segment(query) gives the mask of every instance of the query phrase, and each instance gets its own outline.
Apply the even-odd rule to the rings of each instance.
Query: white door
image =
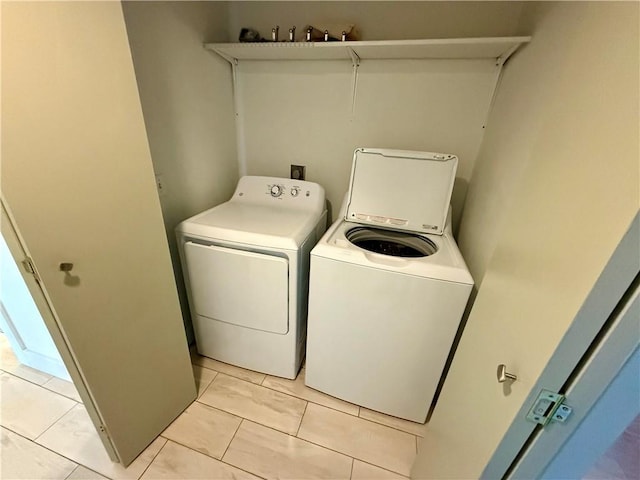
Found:
[[[119,461],[127,466],[195,398],[196,392],[160,208],[121,5],[117,2],[2,2],[2,191],[23,242],[35,265],[43,291],[51,305],[56,325],[47,324],[75,383],[79,376],[97,412],[93,420],[106,433]]]

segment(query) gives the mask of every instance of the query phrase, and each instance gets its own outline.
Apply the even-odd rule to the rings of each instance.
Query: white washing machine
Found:
[[[207,357],[256,371],[288,378],[296,378],[305,350],[308,288],[309,253],[326,229],[325,195],[323,188],[315,183],[281,178],[246,176],[241,178],[232,197],[229,201],[188,219],[181,223],[176,230],[198,352]]]
[[[306,370],[306,385],[361,406],[424,424],[474,283],[451,233],[449,206],[458,159],[454,155],[374,149],[357,149],[354,155],[349,192],[341,211],[342,217],[333,224],[311,252],[310,286]]]

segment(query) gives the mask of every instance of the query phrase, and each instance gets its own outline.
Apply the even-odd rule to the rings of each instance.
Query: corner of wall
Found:
[[[233,192],[238,176],[230,67],[227,63],[203,48],[203,43],[225,41],[228,34],[229,2],[123,2],[123,8],[155,174],[161,175],[164,188],[160,200],[187,332],[191,331],[187,304],[174,231],[176,225],[186,218],[227,200]]]

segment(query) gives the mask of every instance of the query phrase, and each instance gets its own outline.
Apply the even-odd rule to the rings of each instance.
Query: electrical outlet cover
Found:
[[[292,163],[290,170],[290,177],[291,179],[304,181],[305,179],[305,166],[299,165],[293,165]]]

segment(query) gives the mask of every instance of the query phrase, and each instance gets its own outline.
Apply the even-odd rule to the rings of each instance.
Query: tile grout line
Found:
[[[0,369],[1,372],[12,377],[22,380],[36,386],[41,387],[46,389],[43,385],[50,380],[50,379],[40,384],[25,378],[12,372]],[[59,394],[57,395],[61,395],[56,392],[53,392]],[[23,365],[25,364],[21,364],[19,365]]]
[[[377,424],[390,429],[399,431],[413,436],[417,450],[417,435],[411,433],[406,431],[363,418],[359,416],[361,411],[360,407],[358,407],[358,414],[354,415],[337,409],[278,390],[263,385],[267,377],[266,374],[261,385],[250,381],[208,368],[197,365],[201,368],[205,368],[217,374],[208,385],[210,385],[220,373],[230,376],[252,385],[261,386],[267,389],[287,396],[305,401],[305,408],[300,419],[300,423],[298,427],[296,435],[292,435],[288,432],[284,432],[258,422],[255,423],[264,427],[286,435],[289,435],[300,440],[326,450],[351,458],[351,468],[353,472],[355,462],[355,458],[347,454],[310,441],[306,439],[298,437],[304,416],[306,414],[309,403],[312,403],[324,408],[355,417],[368,422]],[[80,404],[75,400],[48,389],[43,384],[36,384],[16,375],[6,372],[7,374],[33,384],[46,390],[48,390],[55,394],[73,401],[74,405],[50,425],[46,430],[36,437],[36,439],[41,437],[47,431],[74,408]],[[9,429],[6,429],[34,444],[66,459],[75,466],[74,471],[80,466],[89,470],[95,471],[81,463],[75,461],[20,434]],[[198,402],[208,407],[234,416],[241,419],[241,421],[236,429],[232,438],[224,452],[223,457],[226,453],[230,445],[236,437],[238,431],[244,420],[253,422],[253,420],[247,419],[238,415],[211,406],[201,402]],[[165,447],[168,441],[172,441],[161,435],[158,436],[165,441],[162,447],[153,457],[140,476],[141,478]],[[358,459],[360,461],[378,468],[404,476],[405,475],[392,471],[387,468],[372,464],[364,460]],[[209,457],[231,466],[240,470],[245,470],[222,460],[205,454]],[[198,453],[203,453],[184,445],[182,446]]]
[[[164,444],[163,445],[153,457],[151,460],[138,477],[136,477],[136,480],[138,480],[142,478],[146,472],[148,470],[155,460],[166,446],[169,440],[161,435],[158,435],[149,446],[159,438],[161,438],[165,440]],[[124,466],[123,466],[123,468],[129,468]],[[144,451],[140,453],[142,454],[145,451],[143,450]],[[135,458],[137,459],[139,456]],[[120,465],[122,465],[121,462]]]
[[[39,386],[51,392],[59,395],[74,401],[78,403],[83,403],[83,402],[76,399],[68,396],[52,389],[45,386],[45,384]],[[72,385],[74,384],[71,381]],[[74,387],[75,389],[75,384]]]
[[[357,460],[365,464],[385,471],[393,474],[398,475],[404,478],[407,478],[407,480],[411,480],[409,479],[411,478],[405,475],[389,469],[385,467],[382,467],[378,465],[376,465],[368,461],[357,459]],[[356,458],[354,456],[354,464],[355,462]]]
[[[0,369],[0,373],[1,372],[12,377],[29,383],[35,386],[40,387],[50,392],[65,398],[73,401],[77,403],[83,403],[75,399],[45,386],[45,384],[55,378],[60,379],[58,380],[67,381],[57,377],[53,377],[42,384],[36,383],[19,375],[17,375],[11,372]],[[73,382],[68,382],[75,386]]]
[[[351,480],[353,479],[353,473],[355,461],[355,459],[353,456],[351,459],[351,468],[349,478]]]
[[[358,418],[373,423],[387,427],[395,430],[413,435],[417,437],[423,438],[423,435],[419,435],[419,434],[407,431],[395,426],[389,425],[378,421],[374,419],[365,418],[358,415]],[[424,426],[426,424],[420,424],[416,423],[416,425],[422,425]],[[375,412],[378,413],[382,414],[382,412]],[[392,417],[395,418],[400,418],[398,417]],[[403,420],[405,419],[401,419],[399,420]]]
[[[81,404],[77,402],[72,400],[75,404],[70,408],[66,411],[58,418],[52,423],[41,433],[35,437],[32,441],[37,444],[42,445],[36,441],[42,436],[61,420],[65,416],[79,405],[81,405]]]
[[[202,455],[231,467],[235,468],[251,475],[264,479],[264,477],[262,477],[256,473],[251,471],[244,468],[239,467],[226,461],[221,458],[217,458],[213,456],[203,452],[197,450],[176,440],[171,439],[164,437],[162,437],[167,439],[167,443],[170,442],[174,443],[178,445],[196,453]],[[226,455],[226,449],[225,452]]]
[[[199,401],[198,400],[205,392],[211,385],[217,376],[220,373],[212,370],[210,370],[216,374],[214,376],[204,388],[203,386],[202,392],[199,394],[197,396],[195,401]]]
[[[241,425],[245,420],[285,435],[288,435],[299,440],[337,454],[348,457],[352,459],[352,468],[356,458],[357,459],[362,462],[402,476],[404,476],[402,473],[395,471],[383,466],[373,464],[364,460],[360,458],[354,457],[344,452],[339,451],[301,437],[295,436],[272,427],[253,420],[242,417],[208,405],[201,402],[197,402],[209,407],[228,414],[233,415],[236,417],[241,418],[240,424],[236,430],[232,439],[228,446],[223,455],[223,458]],[[150,466],[160,453],[166,446],[169,441],[171,441],[197,453],[199,453],[208,457],[244,471],[253,475],[263,478],[256,474],[248,470],[243,469],[237,466],[227,462],[222,458],[218,459],[212,456],[198,451],[188,446],[162,436],[162,434],[155,438],[161,438],[165,440],[165,444],[163,446],[153,458],[149,463],[142,473],[139,478],[141,478]],[[3,427],[22,437],[31,442],[51,452],[64,458],[77,465],[80,465],[84,467],[93,471],[89,466],[79,463],[74,460],[67,457],[59,453],[24,436],[5,427]],[[306,406],[305,408],[305,414],[306,412]],[[309,403],[314,403],[312,402],[306,402]],[[298,431],[299,434],[299,428]]]
[[[53,376],[42,383],[36,383],[36,382],[21,376],[11,371],[0,369],[1,372],[5,374],[10,375],[13,377],[18,378],[25,381],[37,386],[43,387],[44,383],[46,383],[51,380]],[[26,365],[19,363],[20,366],[25,366],[23,367],[31,368]],[[49,375],[43,372],[42,372],[43,374],[47,375]],[[41,372],[42,371],[36,370],[37,372]]]
[[[69,473],[70,474],[66,476],[64,480],[68,480],[71,475],[78,469],[80,465],[76,465],[74,469]]]
[[[413,437],[415,447],[417,444],[417,435],[391,426],[382,424],[359,416],[361,409],[358,405],[358,416],[330,407],[287,393],[262,385],[222,372],[217,373],[222,374],[255,386],[262,387],[268,390],[285,395],[292,398],[305,401],[305,409],[301,418],[297,431],[295,435],[278,429],[255,420],[246,418],[239,415],[217,407],[212,406],[202,402],[205,405],[235,416],[262,426],[304,441],[324,449],[355,459],[351,455],[305,439],[298,436],[302,425],[303,418],[307,411],[308,405],[311,403],[324,408],[356,418],[365,422],[395,431]],[[394,473],[403,476],[404,474],[379,465],[369,464]],[[360,461],[367,463],[364,459],[356,458]]]
[[[63,458],[76,465],[76,469],[80,465],[84,466],[85,468],[89,468],[84,465],[48,447],[38,443],[31,439],[5,426],[0,426],[4,429],[7,430],[20,437],[35,445],[48,451],[58,456]]]
[[[226,375],[253,385],[257,385],[274,392],[283,394],[296,399],[302,400],[308,403],[312,403],[319,406],[341,413],[381,426],[414,436],[421,436],[416,434],[402,429],[397,427],[378,422],[378,421],[365,418],[360,416],[360,414],[362,407],[345,401],[345,402],[358,407],[358,413],[355,415],[333,407],[327,406],[311,400],[279,390],[261,384],[257,384],[238,377],[221,372],[215,371],[219,374]],[[238,416],[240,416],[224,410],[222,410],[228,413]],[[420,424],[416,423],[416,425],[423,425],[425,424]],[[381,412],[376,412],[385,415]],[[338,398],[336,397],[330,397],[333,398]],[[212,406],[207,404],[205,404],[205,405]],[[211,369],[209,370],[216,371]],[[338,399],[342,401],[344,400]],[[305,409],[306,412],[306,406]]]
[[[349,458],[353,461],[355,457],[345,453],[327,447],[309,440],[295,436],[272,427],[265,425],[253,420],[242,417],[238,417],[242,419],[241,423],[236,430],[232,439],[232,440],[221,458],[217,458],[213,456],[195,449],[178,441],[165,437],[167,440],[182,446],[197,453],[204,455],[208,457],[252,474],[259,476],[258,474],[237,466],[223,459],[227,452],[228,449],[241,425],[245,421],[249,422],[283,435],[286,435],[302,442],[315,446],[324,450],[338,454]],[[403,475],[383,467],[382,467],[369,463],[369,464],[396,474]],[[357,460],[367,463],[363,460],[359,459]]]
[[[222,461],[228,450],[231,444],[235,438],[238,432],[245,420],[245,418],[240,416],[241,420],[236,428],[232,437],[220,458],[220,461]]]
[[[357,408],[358,413],[354,414],[348,412],[337,408],[318,403],[317,401],[310,400],[301,396],[295,394],[288,391],[279,390],[275,388],[264,385],[260,385],[265,388],[274,391],[296,398],[312,403],[323,406],[327,408],[353,416],[357,417],[359,416],[360,408],[359,406],[338,398],[313,389],[310,390],[325,395],[331,399],[351,405]]]
[[[338,454],[351,459],[353,464],[354,457],[343,452],[340,452],[319,444],[313,442],[309,440],[295,436],[285,432],[283,432],[274,428],[249,419],[242,419],[247,421],[281,434],[283,434],[305,443],[315,446],[324,450]],[[239,468],[237,466],[227,462],[228,461],[220,460],[227,464]],[[255,473],[249,472],[255,475]],[[391,471],[386,469],[384,470]]]
[[[390,472],[401,476],[406,477],[405,475],[399,472],[392,470],[388,467],[374,464],[369,461],[363,459],[344,452],[339,451],[328,447],[325,445],[319,444],[307,439],[299,437],[294,437],[297,439],[330,451],[353,459],[353,460],[357,460],[370,465]],[[266,428],[271,428],[270,426]]]
[[[255,385],[262,385],[262,384],[268,375],[262,373],[247,369],[243,369],[243,367],[239,367],[229,364],[224,364],[230,366],[234,368],[246,370],[247,372],[254,373],[258,375],[265,375],[259,382],[255,382],[250,380],[248,380],[246,376],[244,378],[234,374],[227,372],[223,372],[219,370],[215,370],[215,369],[191,362],[191,365],[206,369],[215,372],[219,374],[221,373],[241,380],[246,381]],[[219,363],[224,363],[223,361]]]
[[[305,401],[305,407],[303,412],[300,418],[300,421],[297,429],[295,435],[292,435],[297,438],[300,431],[305,414],[306,414],[309,403],[309,401]]]
[[[229,412],[218,407],[210,405],[197,399],[190,405],[193,405],[193,403],[198,403],[203,406],[205,407],[230,416],[243,420],[246,418],[230,412]],[[246,419],[250,421],[252,420],[248,419]]]
[[[108,480],[112,480],[111,477],[108,477],[82,464],[77,464],[76,468],[66,477],[65,476],[65,480],[68,480],[71,476],[77,470],[81,467],[94,473]]]

